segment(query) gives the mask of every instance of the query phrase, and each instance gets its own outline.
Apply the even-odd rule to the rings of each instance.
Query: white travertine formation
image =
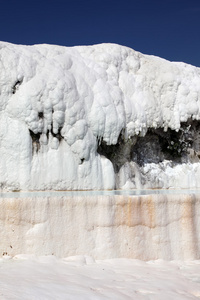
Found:
[[[97,151],[98,145],[102,141],[108,145],[117,144],[121,132],[124,141],[136,135],[145,135],[148,128],[162,128],[166,131],[169,128],[176,131],[180,130],[181,123],[191,119],[200,120],[200,69],[183,63],[172,63],[157,57],[144,55],[131,49],[113,44],[106,44],[91,46],[83,46],[68,48],[59,46],[45,45],[24,46],[0,42],[0,184],[1,190],[36,190],[55,189],[59,190],[92,189],[106,189],[123,188],[129,186],[136,188],[142,185],[139,173],[133,175],[138,179],[133,183],[131,176],[127,175],[131,166],[123,166],[117,179],[112,162]],[[173,187],[179,186],[176,180],[176,171],[172,166],[166,175],[162,175],[161,184],[154,184],[159,187],[171,187],[170,174],[174,173]],[[149,178],[145,184],[154,187],[153,180],[155,173],[149,172]],[[194,178],[200,171],[199,162],[192,172]],[[189,187],[186,174],[184,187]],[[156,177],[163,168],[159,166]],[[189,168],[193,169],[193,165],[189,163]]]
[[[0,205],[0,230],[1,234],[0,245],[0,255],[6,254],[12,256],[22,253],[38,255],[55,255],[59,257],[64,257],[76,255],[89,255],[96,259],[117,258],[117,257],[132,258],[143,260],[154,260],[158,259],[173,260],[191,260],[200,258],[200,195],[190,194],[188,195],[157,195],[135,196],[107,196],[63,197],[1,198]]]

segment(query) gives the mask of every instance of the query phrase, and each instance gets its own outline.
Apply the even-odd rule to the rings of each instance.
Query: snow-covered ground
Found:
[[[0,299],[3,300],[69,300],[101,300],[105,299],[116,300],[123,300],[127,299],[136,300],[191,300],[200,298],[200,261],[188,261],[184,262],[178,261],[166,261],[160,260],[144,262],[139,260],[123,259],[115,259],[94,261],[91,257],[85,256],[70,257],[65,259],[58,259],[53,256],[39,257],[33,257],[22,255],[10,259],[6,256],[0,260]]]

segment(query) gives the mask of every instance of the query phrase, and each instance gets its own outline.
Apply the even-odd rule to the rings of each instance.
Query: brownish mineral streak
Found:
[[[0,255],[6,254],[13,256],[22,253],[26,254],[47,255],[52,254],[62,257],[86,254],[98,259],[117,257],[125,257],[145,260],[158,259],[165,259],[169,260],[178,259],[199,259],[200,235],[200,195],[196,194],[172,195],[116,196],[102,196],[44,197],[20,198],[1,198],[0,203]]]

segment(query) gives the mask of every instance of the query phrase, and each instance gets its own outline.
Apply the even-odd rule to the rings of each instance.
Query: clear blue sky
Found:
[[[127,46],[146,54],[153,54],[174,61],[183,61],[200,67],[200,0],[81,0],[2,0],[0,3],[0,40],[20,44],[32,44],[45,43],[62,45],[66,46],[83,45],[87,45],[110,42]]]

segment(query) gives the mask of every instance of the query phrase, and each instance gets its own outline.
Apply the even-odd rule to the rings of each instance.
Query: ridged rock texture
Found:
[[[91,46],[65,47],[50,45],[23,46],[0,42],[0,186],[1,190],[45,190],[49,189],[66,190],[151,188],[190,187],[200,187],[200,166],[199,162],[200,148],[200,69],[183,63],[170,62],[157,57],[145,55],[128,48],[113,44],[103,44]]]
[[[39,255],[55,255],[59,257],[63,257],[86,254],[96,259],[103,259],[117,257],[133,258],[143,260],[154,260],[158,259],[173,260],[191,260],[200,258],[200,194],[178,195],[165,195],[126,196],[90,196],[60,197],[2,198],[0,202],[0,229],[1,233],[0,246],[0,255],[6,255],[13,256],[20,253]]]

